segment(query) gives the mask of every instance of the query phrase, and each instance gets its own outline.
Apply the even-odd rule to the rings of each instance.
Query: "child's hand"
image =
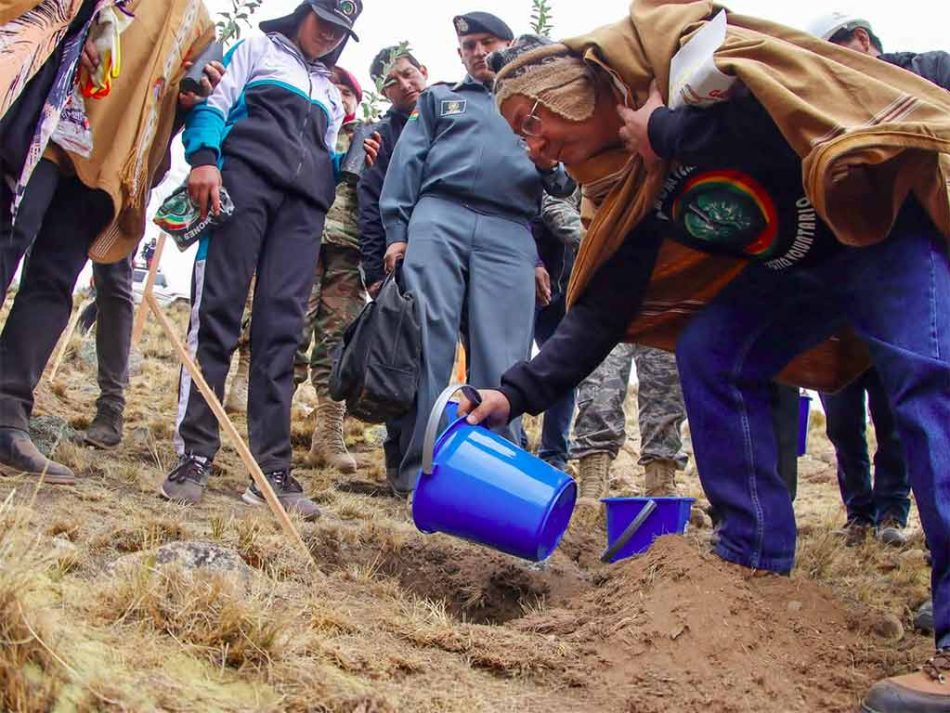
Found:
[[[222,177],[217,167],[212,165],[194,167],[189,174],[188,183],[188,190],[190,198],[200,208],[202,220],[208,216],[209,201],[214,216],[220,215],[220,189],[222,185]]]

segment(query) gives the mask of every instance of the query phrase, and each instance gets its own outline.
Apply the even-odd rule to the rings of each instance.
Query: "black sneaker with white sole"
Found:
[[[321,516],[321,512],[317,505],[304,494],[302,486],[291,474],[289,468],[264,474],[278,499],[287,511],[297,511],[305,520],[314,520]],[[258,506],[265,505],[266,501],[256,484],[252,481],[242,495],[242,500],[249,505]]]

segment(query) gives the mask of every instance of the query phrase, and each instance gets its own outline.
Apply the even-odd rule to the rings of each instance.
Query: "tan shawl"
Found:
[[[83,0],[45,0],[41,3],[34,0],[9,0],[0,6],[0,118],[11,107],[29,81],[46,61],[65,36],[70,24],[80,11]]]
[[[105,191],[110,195],[114,208],[114,219],[92,245],[89,255],[96,262],[114,262],[126,257],[135,249],[145,230],[147,204],[153,178],[165,155],[172,133],[178,101],[178,84],[183,73],[183,62],[196,55],[213,37],[213,26],[202,0],[137,0],[128,6],[136,18],[121,35],[122,67],[109,95],[103,99],[86,101],[87,111],[93,133],[93,153],[88,159],[68,154],[78,178],[87,186]]]
[[[771,22],[729,13],[727,38],[714,57],[719,70],[738,77],[765,107],[791,146],[803,158],[803,186],[815,208],[844,244],[866,246],[886,237],[906,196],[916,195],[944,236],[950,237],[950,94],[902,69]],[[630,18],[563,42],[586,60],[611,74],[632,91],[635,106],[643,102],[654,77],[666,99],[671,56],[720,7],[707,0],[678,2],[638,0],[631,5]],[[647,170],[638,158],[616,149],[569,169],[584,189],[591,224],[576,261],[569,291],[569,303],[575,302],[596,270],[611,256],[654,204],[670,165],[665,163]],[[670,349],[684,324],[742,269],[744,261],[707,255],[668,241],[663,245],[643,310],[628,332],[630,340]],[[867,366],[866,350],[851,337],[844,337],[800,357],[785,374],[787,381],[834,391]],[[832,170],[842,160],[866,167],[871,175],[870,185],[830,181]]]

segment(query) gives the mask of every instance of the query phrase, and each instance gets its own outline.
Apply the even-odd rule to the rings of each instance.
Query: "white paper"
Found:
[[[692,37],[672,58],[671,65],[669,95],[669,106],[674,109],[689,105],[705,106],[728,99],[736,78],[726,75],[716,68],[713,57],[715,52],[721,47],[725,39],[727,22],[725,11],[721,11]]]

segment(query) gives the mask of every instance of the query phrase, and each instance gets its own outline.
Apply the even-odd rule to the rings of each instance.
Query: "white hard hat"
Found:
[[[859,26],[871,32],[871,26],[868,21],[853,14],[840,11],[834,11],[814,19],[806,28],[808,32],[824,40],[828,40],[842,29],[855,29]]]

